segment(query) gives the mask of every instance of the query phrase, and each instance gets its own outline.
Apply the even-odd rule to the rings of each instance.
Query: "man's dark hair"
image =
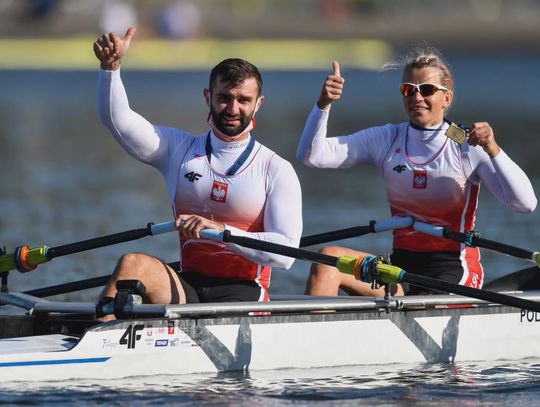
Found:
[[[255,78],[259,89],[258,95],[261,96],[262,86],[262,78],[258,68],[249,62],[239,58],[230,58],[222,61],[213,68],[210,75],[209,88],[211,92],[219,76],[222,81],[228,83],[228,88],[236,87],[247,79],[251,78]]]

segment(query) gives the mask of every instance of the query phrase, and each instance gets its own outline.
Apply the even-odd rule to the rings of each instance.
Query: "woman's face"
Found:
[[[451,90],[446,91],[440,90],[429,96],[423,96],[417,91],[408,96],[403,96],[403,102],[404,108],[411,122],[420,127],[427,128],[431,128],[439,124],[443,121],[446,109],[448,109],[451,103],[453,95]],[[441,83],[440,76],[440,71],[436,68],[428,67],[426,68],[414,68],[408,74],[404,76],[404,82],[409,82],[415,84],[430,83],[445,86]]]

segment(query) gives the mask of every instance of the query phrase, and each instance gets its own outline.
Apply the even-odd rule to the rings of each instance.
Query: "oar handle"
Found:
[[[396,216],[384,221],[373,221],[373,232],[380,232],[390,230],[398,229],[412,226],[414,224],[414,220],[411,216],[401,217]]]
[[[206,239],[220,242],[224,242],[224,232],[222,232],[212,229],[204,229],[199,232],[199,234],[201,237]]]
[[[168,221],[170,222],[165,222],[157,224],[149,223],[148,226],[151,235],[157,235],[172,232],[176,230],[177,230],[175,221]]]
[[[444,237],[444,232],[445,228],[444,227],[436,226],[426,223],[418,221],[415,221],[413,226],[416,231],[438,237]]]

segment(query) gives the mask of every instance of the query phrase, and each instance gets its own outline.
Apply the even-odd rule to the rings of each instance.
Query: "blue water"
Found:
[[[488,364],[434,364],[331,368],[312,370],[288,370],[208,375],[140,377],[110,381],[94,381],[0,384],[0,403],[15,405],[73,405],[75,396],[77,405],[91,405],[140,406],[151,405],[219,406],[223,405],[246,406],[271,406],[338,405],[343,406],[364,405],[399,406],[403,405],[476,406],[510,405],[517,406],[537,406],[540,395],[540,364],[538,360],[518,362],[496,362]]]
[[[96,72],[2,71],[0,77],[0,245],[10,250],[21,244],[54,246],[170,220],[170,210],[160,174],[128,156],[99,123],[95,109]],[[327,405],[399,405],[403,404],[476,405],[511,404],[532,405],[539,396],[539,362],[503,362],[490,365],[427,365],[304,371],[252,372],[248,375],[215,375],[196,377],[144,378],[106,383],[61,383],[6,385],[0,377],[0,403],[33,405],[72,404],[75,399],[81,404],[142,405],[151,404],[234,405],[301,405],[316,402]],[[373,219],[385,219],[389,216],[381,177],[370,167],[341,171],[307,169],[294,161],[294,152],[305,118],[317,97],[326,72],[263,72],[266,100],[258,116],[256,137],[293,163],[303,186],[305,235],[366,224]],[[490,121],[500,145],[530,176],[538,195],[540,188],[538,117],[540,102],[540,56],[506,55],[448,56],[456,75],[456,98],[449,117],[457,122]],[[207,84],[207,72],[132,72],[125,68],[124,77],[132,107],[156,123],[178,127],[194,132],[204,131],[206,110],[201,91]],[[330,125],[331,134],[347,134],[365,126],[405,120],[397,92],[398,72],[342,71],[347,83],[342,100],[333,107]],[[9,278],[10,290],[24,290],[109,274],[122,252],[139,250],[155,254],[171,262],[177,258],[177,240],[173,233],[56,259],[28,274],[12,272]],[[482,189],[476,227],[486,237],[537,251],[539,244],[540,212],[521,216],[503,207],[487,191]],[[274,270],[270,293],[302,293],[310,265],[299,261],[288,271]],[[483,250],[487,280],[530,265],[524,261]],[[341,242],[360,249],[382,254],[390,250],[391,234],[381,233]],[[97,289],[57,296],[58,300],[91,301],[99,294]]]

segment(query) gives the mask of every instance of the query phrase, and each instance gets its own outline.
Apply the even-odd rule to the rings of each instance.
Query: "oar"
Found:
[[[491,240],[480,238],[478,232],[469,232],[465,233],[452,231],[446,227],[435,226],[430,224],[417,221],[415,221],[413,226],[416,231],[456,241],[472,247],[481,247],[519,258],[525,259],[534,263],[538,266],[540,266],[540,257],[538,251],[532,251]]]
[[[312,262],[333,266],[341,272],[352,275],[365,281],[369,282],[372,269],[376,269],[378,281],[388,284],[395,283],[407,283],[430,289],[443,291],[500,304],[533,311],[540,311],[540,303],[507,295],[460,285],[414,274],[405,271],[398,267],[376,261],[375,256],[368,255],[356,257],[346,256],[337,257],[309,251],[292,247],[245,237],[231,235],[230,231],[220,232],[212,230],[202,230],[201,236],[208,239],[237,244],[241,246],[282,255]]]
[[[145,229],[137,229],[53,248],[43,246],[26,251],[26,263],[36,266],[60,255],[65,255],[137,239],[146,236],[169,232],[175,229],[174,222],[167,222],[155,225],[150,222]],[[414,223],[412,217],[395,217],[382,221],[371,220],[369,225],[355,227],[322,233],[303,237],[300,242],[300,246],[306,246],[329,242],[363,235],[369,233],[373,233],[410,226]],[[45,297],[77,291],[101,286],[108,281],[110,275],[98,277],[26,291],[25,294],[41,297]],[[0,256],[0,272],[11,270],[17,268],[16,258],[20,257],[20,249],[13,253]],[[178,268],[178,262],[168,264],[174,268]]]
[[[86,240],[50,248],[45,245],[30,249],[28,246],[18,246],[13,253],[0,255],[0,273],[16,269],[22,272],[27,272],[35,269],[40,264],[47,262],[53,258],[107,246],[139,239],[146,236],[167,233],[176,230],[175,222],[171,221],[158,224],[148,223],[146,228],[135,229]]]
[[[384,221],[370,221],[369,225],[353,227],[329,232],[302,237],[300,241],[300,247],[309,246],[354,237],[358,237],[370,233],[374,233],[412,226],[414,221],[412,217],[394,217]]]
[[[44,245],[32,249],[25,245],[17,247],[13,253],[0,255],[0,273],[16,269],[22,272],[27,272],[35,269],[38,265],[49,261],[54,258],[98,248],[139,239],[146,236],[162,234],[176,230],[175,222],[171,221],[158,224],[148,223],[146,228],[135,229],[77,242],[50,248]],[[412,225],[413,219],[409,217],[395,217],[385,221],[371,221],[369,225],[350,228],[308,236],[302,238],[301,246],[312,245],[361,235],[410,226]]]
[[[484,288],[494,291],[517,291],[540,290],[540,274],[537,266],[533,266],[531,267],[512,272],[503,276],[486,283]]]

